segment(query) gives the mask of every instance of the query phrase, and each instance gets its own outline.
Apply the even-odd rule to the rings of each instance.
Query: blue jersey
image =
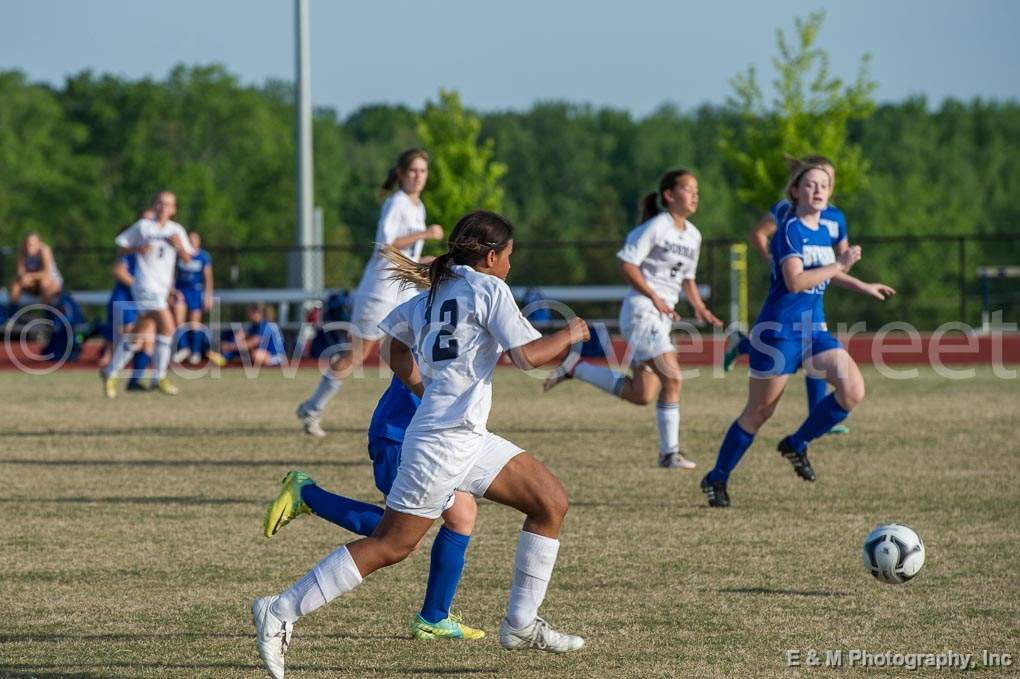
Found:
[[[841,241],[848,238],[848,232],[844,213],[836,206],[830,204],[821,212],[820,225],[827,229],[831,240],[831,244],[835,247]],[[790,219],[796,216],[791,210],[791,203],[785,198],[772,205],[770,211],[777,226],[784,224]]]
[[[264,319],[257,323],[252,323],[246,331],[247,337],[258,336],[260,339],[258,346],[272,356],[281,356],[285,355],[284,339],[282,332],[276,323]]]
[[[111,292],[110,301],[129,301],[133,299],[130,287],[115,279],[115,284]],[[124,262],[130,275],[133,277],[136,275],[136,256],[133,254],[117,256],[117,263]]]
[[[176,288],[180,290],[203,291],[205,282],[204,274],[207,267],[211,265],[211,257],[208,252],[200,248],[187,263],[180,258],[177,259],[176,268]]]
[[[369,429],[369,438],[380,437],[399,442],[403,442],[406,430],[420,403],[420,399],[394,375],[389,386],[380,399],[373,414]]]
[[[834,263],[836,259],[831,237],[827,228],[821,225],[816,229],[812,229],[796,218],[791,218],[785,224],[777,226],[777,231],[769,245],[772,258],[772,271],[770,289],[755,324],[765,322],[778,323],[781,327],[770,332],[783,336],[799,335],[809,328],[805,323],[810,323],[812,329],[822,329],[824,323],[823,296],[829,281],[824,281],[811,289],[795,293],[788,290],[782,272],[783,261],[794,256],[802,260],[804,271]]]

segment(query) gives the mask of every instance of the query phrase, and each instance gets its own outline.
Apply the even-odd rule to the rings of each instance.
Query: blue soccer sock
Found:
[[[465,556],[471,536],[457,533],[449,529],[444,525],[440,529],[432,545],[428,583],[420,615],[426,622],[437,623],[447,618],[464,568]]]
[[[151,365],[151,356],[143,351],[137,351],[132,358],[132,373],[129,382],[130,385],[138,385],[143,374]]]
[[[203,333],[197,329],[193,328],[188,331],[188,346],[192,356],[201,356],[203,352]]]
[[[808,413],[812,410],[825,398],[827,391],[827,383],[824,378],[813,377],[809,375],[805,375],[805,383],[807,399]]]
[[[302,486],[301,497],[315,515],[344,528],[353,533],[364,536],[371,535],[383,516],[384,509],[378,506],[362,502],[328,492],[313,484]]]
[[[755,435],[747,432],[741,428],[737,421],[734,421],[727,431],[720,448],[715,466],[708,474],[708,482],[720,481],[727,482],[730,474],[737,465],[744,454],[753,442]]]
[[[835,426],[847,418],[849,414],[837,401],[834,392],[821,400],[809,413],[807,417],[798,430],[788,437],[788,443],[799,452],[804,452],[809,442],[827,433]]]

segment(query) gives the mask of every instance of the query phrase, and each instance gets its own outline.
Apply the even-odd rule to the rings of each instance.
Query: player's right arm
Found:
[[[410,347],[399,340],[391,337],[387,351],[382,352],[386,357],[388,365],[401,382],[420,398],[424,392],[424,387],[419,370],[412,351]]]
[[[641,272],[640,267],[645,258],[650,254],[655,244],[655,222],[651,221],[633,229],[628,235],[623,248],[617,253],[617,257],[620,261],[620,270],[622,278],[637,291],[650,299],[657,310],[674,320],[678,320],[679,316],[674,309],[665,303],[648,283]]]
[[[771,255],[769,251],[769,240],[775,235],[777,228],[774,216],[771,212],[767,212],[760,218],[752,229],[749,235],[748,240],[752,247],[767,260],[771,261]]]
[[[134,281],[126,262],[123,258],[118,257],[113,267],[112,272],[113,276],[117,282],[127,287],[131,287]]]
[[[151,247],[141,230],[141,221],[138,221],[126,230],[119,234],[115,239],[115,243],[118,248],[117,255],[124,256],[132,254],[146,254]]]

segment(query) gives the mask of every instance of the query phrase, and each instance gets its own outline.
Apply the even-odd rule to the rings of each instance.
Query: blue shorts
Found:
[[[107,323],[104,329],[104,338],[112,342],[115,334],[122,332],[123,328],[134,323],[137,319],[138,313],[136,307],[131,299],[114,299],[110,298],[107,303],[106,312]]]
[[[827,331],[817,329],[808,340],[801,334],[778,335],[773,331],[765,331],[750,340],[748,350],[751,377],[762,378],[795,373],[801,366],[804,360],[829,350],[842,348],[841,343]]]
[[[369,455],[373,463],[373,472],[376,486],[384,495],[388,495],[395,479],[400,462],[402,443],[385,437],[370,437],[368,445]]]
[[[182,296],[188,312],[199,311],[203,311],[204,290],[198,289],[178,289],[178,291]]]

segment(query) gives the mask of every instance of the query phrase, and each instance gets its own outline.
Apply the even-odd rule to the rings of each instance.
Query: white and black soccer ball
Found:
[[[921,569],[925,560],[925,550],[924,543],[914,530],[904,525],[895,523],[878,526],[871,531],[865,540],[863,548],[863,558],[865,566],[876,579],[888,584],[901,584],[915,577]]]

